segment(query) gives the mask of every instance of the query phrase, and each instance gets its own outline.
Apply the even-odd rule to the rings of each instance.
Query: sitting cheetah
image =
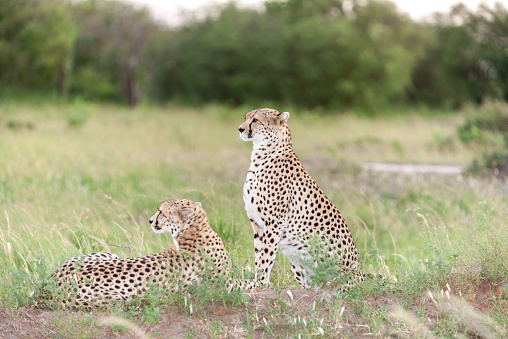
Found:
[[[309,260],[309,243],[311,238],[318,237],[328,251],[327,255],[337,259],[337,266],[349,279],[341,289],[345,290],[364,278],[358,253],[355,243],[343,218],[338,210],[322,191],[304,168],[292,148],[291,137],[287,122],[290,116],[288,112],[281,113],[272,109],[256,109],[247,113],[244,121],[238,128],[242,140],[254,142],[251,161],[244,186],[243,196],[245,209],[254,230],[256,281],[268,285],[271,271],[278,247],[290,259],[292,272],[300,285],[305,288],[310,288],[314,265]]]
[[[221,239],[210,226],[205,212],[200,203],[183,199],[166,201],[159,204],[157,211],[149,221],[155,233],[170,232],[174,240],[174,244],[160,253],[142,257],[121,259],[110,253],[97,253],[80,257],[75,257],[66,261],[50,278],[56,280],[57,289],[68,296],[63,300],[64,306],[77,306],[92,307],[106,305],[113,300],[127,300],[147,289],[150,283],[155,283],[162,287],[176,289],[180,285],[183,289],[188,285],[205,277],[206,273],[212,271],[214,276],[229,273],[229,259]],[[241,282],[228,280],[230,286],[244,287]],[[206,266],[211,262],[211,267]]]

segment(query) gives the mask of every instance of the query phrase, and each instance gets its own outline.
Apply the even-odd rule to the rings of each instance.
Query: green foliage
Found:
[[[493,9],[483,6],[478,13],[472,13],[463,6],[457,6],[449,13],[437,16],[433,24],[417,24],[400,14],[392,3],[380,1],[369,1],[365,3],[323,0],[319,1],[287,0],[266,2],[264,13],[239,9],[233,3],[217,10],[218,16],[209,15],[203,22],[192,22],[184,28],[161,34],[151,52],[160,67],[149,77],[153,95],[159,98],[180,100],[193,103],[219,101],[234,105],[247,104],[268,100],[278,104],[294,103],[300,106],[336,108],[353,107],[377,112],[385,105],[408,100],[438,106],[458,107],[469,101],[477,103],[505,92],[505,77],[499,77],[506,69],[503,37],[506,30],[506,10],[500,3]]]
[[[15,86],[32,88],[40,90],[57,89],[61,92],[65,90],[67,74],[71,60],[72,47],[76,38],[76,29],[63,1],[57,0],[2,0],[1,4],[2,10],[0,14],[0,70],[0,83],[5,85],[10,84]]]
[[[72,338],[80,339],[86,339],[97,338],[100,333],[95,317],[86,314],[62,312],[57,314],[52,320],[52,324],[57,332],[53,332],[56,338],[74,339]]]
[[[233,2],[211,8],[201,20],[189,20],[180,27],[170,28],[156,21],[147,11],[118,0],[95,1],[37,0],[1,0],[0,27],[0,84],[2,91],[25,90],[52,92],[93,101],[123,102],[130,106],[137,105],[143,98],[192,104],[220,102],[235,107],[239,105],[260,106],[267,104],[332,109],[354,109],[358,112],[389,114],[393,105],[412,103],[457,108],[468,102],[480,103],[491,98],[508,99],[507,25],[508,10],[500,2],[493,6],[481,5],[476,13],[459,4],[448,13],[436,15],[430,23],[417,23],[401,13],[393,3],[382,0],[361,1],[307,0],[266,1],[262,11],[240,8]]]
[[[136,105],[141,98],[140,85],[143,72],[141,66],[145,48],[157,30],[157,26],[146,9],[136,9],[132,5],[117,1],[99,1],[89,0],[80,2],[70,7],[70,12],[75,20],[80,33],[75,43],[73,56],[74,72],[69,88],[70,95],[78,95],[91,100],[112,101],[122,101],[131,106]]]
[[[316,287],[322,287],[332,283],[336,287],[340,288],[343,284],[347,282],[350,277],[341,270],[343,263],[341,256],[337,254],[330,254],[331,249],[330,244],[324,243],[319,235],[313,235],[307,240],[308,246],[307,250],[308,252],[308,257],[301,257],[300,260],[308,267],[312,268],[313,274],[311,278],[311,284]]]
[[[393,5],[380,2],[370,2],[365,6],[355,6],[349,14],[337,9],[337,2],[305,2],[305,16],[299,9],[301,4],[296,0],[285,3],[266,3],[267,13],[238,9],[233,3],[221,9],[217,18],[209,17],[204,22],[195,23],[163,37],[154,53],[163,66],[152,80],[159,96],[167,98],[184,98],[191,102],[223,101],[234,105],[268,100],[279,103],[295,103],[301,106],[347,107],[356,106],[372,109],[390,98],[400,98],[410,80],[410,71],[418,53],[416,26],[406,18],[398,14]],[[294,10],[286,11],[280,8],[290,8]]]
[[[103,73],[99,70],[95,70],[90,67],[84,66],[77,66],[70,80],[69,87],[69,93],[72,95],[84,98],[88,100],[103,101],[112,101],[119,100],[120,96],[119,86],[108,75],[108,73]]]
[[[508,105],[503,102],[490,102],[484,105],[484,110],[472,116],[462,125],[458,127],[457,131],[461,141],[467,144],[473,142],[479,143],[480,144],[485,141],[485,133],[492,133],[499,134],[504,138],[506,146],[508,146]]]
[[[457,128],[457,133],[461,141],[470,147],[475,147],[481,150],[483,154],[478,158],[474,159],[473,163],[469,166],[468,171],[470,174],[477,175],[494,174],[501,177],[506,177],[508,170],[508,105],[504,102],[488,102],[483,106],[483,110],[479,112],[474,112],[462,125]]]
[[[237,241],[239,237],[239,229],[230,221],[224,219],[223,214],[218,211],[214,219],[210,219],[212,225],[214,229],[222,240],[227,250],[228,249],[233,249],[237,247]]]
[[[465,292],[485,282],[496,282],[508,279],[508,272],[505,267],[508,259],[508,252],[504,243],[508,233],[504,226],[494,225],[490,215],[484,210],[479,210],[473,213],[473,221],[469,232],[455,233],[453,228],[442,225],[428,225],[428,232],[425,236],[428,247],[432,251],[428,259],[415,261],[407,260],[397,268],[396,273],[398,283],[393,285],[394,289],[402,294],[405,298],[412,299],[429,290],[440,290],[447,284],[451,285],[453,289]]]
[[[131,106],[137,104],[141,98],[140,86],[142,75],[140,66],[146,46],[157,29],[157,25],[146,10],[136,9],[131,5],[118,1],[82,1],[74,3],[63,0],[2,0],[0,18],[0,84],[5,86],[10,85],[20,88],[30,88],[42,91],[57,90],[62,94],[76,95],[90,100],[111,101],[124,101]]]
[[[239,289],[233,289],[229,291],[229,286],[228,282],[231,277],[223,275],[217,275],[216,267],[210,258],[205,266],[204,271],[199,273],[200,277],[202,277],[202,281],[198,282],[194,281],[188,288],[188,293],[193,296],[193,302],[198,305],[205,305],[215,301],[219,302],[224,306],[231,306],[235,307],[239,305],[246,305],[248,300],[243,291]],[[232,278],[243,278],[234,274]]]
[[[219,320],[220,321],[215,321],[210,327],[209,333],[210,337],[210,338],[215,339],[222,338],[227,335],[227,328],[224,328],[224,324]]]
[[[421,27],[426,36],[425,52],[413,71],[413,87],[408,90],[410,98],[434,106],[444,105],[456,108],[461,106],[468,102],[481,103],[490,98],[507,98],[506,76],[507,72],[506,42],[502,37],[506,36],[508,28],[507,22],[508,11],[501,3],[497,3],[493,9],[484,4],[480,6],[478,12],[474,13],[461,4],[454,6],[450,12],[446,14],[436,15],[434,24]]]
[[[454,245],[457,254],[454,273],[455,277],[465,285],[473,283],[477,284],[484,281],[500,281],[508,279],[508,272],[505,265],[508,261],[508,252],[504,241],[508,235],[507,227],[497,227],[487,211],[479,210],[473,215],[474,219],[473,233],[462,235]]]
[[[204,21],[161,36],[153,50],[157,71],[153,73],[152,86],[157,96],[164,99],[173,98],[181,98],[190,102],[219,101],[237,104],[247,101],[251,98],[267,100],[279,99],[284,96],[285,89],[282,83],[273,81],[267,75],[275,70],[280,74],[286,67],[282,48],[283,28],[280,23],[254,11],[240,10],[231,4],[224,8],[217,19],[209,17]],[[263,55],[262,62],[259,55]]]
[[[478,11],[475,15],[471,15],[465,26],[469,29],[470,34],[474,36],[480,45],[481,52],[481,58],[478,63],[485,75],[484,81],[491,84],[494,88],[489,91],[488,95],[501,98],[508,101],[508,69],[508,54],[506,36],[508,36],[508,10],[503,2],[496,2],[491,8],[485,4],[480,5]]]
[[[154,325],[158,323],[161,316],[161,311],[160,306],[163,302],[163,296],[165,293],[165,289],[157,284],[151,283],[145,297],[147,301],[147,305],[144,306],[143,311],[141,317],[141,321],[149,323],[150,325]]]

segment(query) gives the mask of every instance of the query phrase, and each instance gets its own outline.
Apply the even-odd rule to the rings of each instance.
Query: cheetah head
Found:
[[[256,144],[261,145],[267,143],[274,142],[283,135],[281,133],[287,129],[287,121],[291,115],[287,112],[279,113],[278,111],[273,109],[264,108],[262,109],[256,109],[251,111],[246,114],[244,122],[239,126],[238,130],[239,130],[241,139],[245,141],[252,141]]]
[[[192,225],[196,218],[205,213],[202,207],[201,203],[185,199],[175,199],[173,200],[168,200],[163,202],[158,205],[157,212],[149,219],[152,229],[155,233],[162,233],[167,232],[171,233],[172,237],[176,241],[179,235],[186,230]]]

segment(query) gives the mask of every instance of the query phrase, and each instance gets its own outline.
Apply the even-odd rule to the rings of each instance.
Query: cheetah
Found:
[[[152,230],[157,233],[170,232],[175,242],[160,253],[134,258],[121,258],[111,253],[96,253],[69,259],[51,276],[50,281],[55,281],[57,290],[64,295],[63,307],[95,307],[108,305],[113,300],[128,300],[135,296],[143,294],[153,282],[165,289],[185,288],[194,281],[200,281],[206,277],[213,279],[222,274],[227,275],[229,271],[229,259],[222,240],[211,227],[201,203],[183,199],[165,201],[158,205],[157,211],[149,220]],[[244,287],[241,282],[229,279],[227,284],[240,288]]]
[[[268,284],[278,248],[289,258],[295,279],[304,288],[311,288],[311,277],[318,262],[309,262],[309,252],[311,240],[317,237],[333,260],[337,259],[337,267],[347,280],[341,288],[345,291],[364,279],[359,256],[355,243],[343,217],[333,203],[329,200],[304,168],[293,150],[290,132],[287,122],[290,116],[288,112],[280,113],[273,109],[264,108],[252,110],[246,114],[245,120],[238,128],[242,140],[253,142],[250,166],[247,173],[243,191],[244,206],[254,232],[255,261],[256,273],[255,280],[259,284]]]

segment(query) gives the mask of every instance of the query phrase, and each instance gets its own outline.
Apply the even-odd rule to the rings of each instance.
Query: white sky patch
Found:
[[[127,2],[148,7],[156,19],[164,22],[172,26],[178,25],[186,21],[187,16],[191,14],[200,17],[200,13],[203,13],[203,9],[212,7],[217,4],[224,4],[228,0],[134,0],[121,0]],[[421,20],[429,17],[434,12],[448,12],[453,5],[461,2],[471,9],[475,10],[482,1],[492,8],[496,0],[428,0],[424,1],[408,0],[393,0],[401,12],[408,14],[415,20]],[[264,0],[237,0],[236,2],[240,7],[262,8]],[[507,6],[508,0],[497,0]]]

